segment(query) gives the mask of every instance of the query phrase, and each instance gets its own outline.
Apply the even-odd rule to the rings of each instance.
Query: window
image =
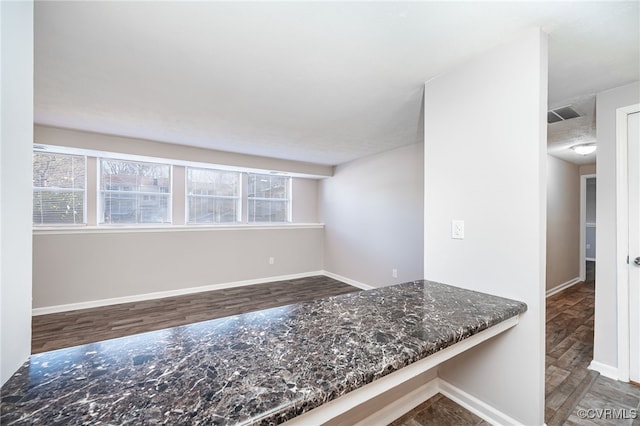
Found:
[[[171,187],[171,170],[169,165],[105,159],[100,159],[100,223],[140,224],[153,223],[170,223]]]
[[[191,224],[231,223],[240,221],[240,205],[241,199],[240,195],[241,173],[188,167],[187,172],[187,221]]]
[[[252,174],[248,174],[248,222],[290,222],[290,178],[282,176]]]
[[[85,157],[81,156],[52,153],[33,152],[33,225],[85,224]]]

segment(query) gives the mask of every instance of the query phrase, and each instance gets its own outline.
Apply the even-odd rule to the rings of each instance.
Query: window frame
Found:
[[[32,227],[37,228],[56,227],[54,228],[67,227],[86,227],[88,218],[87,209],[87,194],[88,190],[87,186],[88,182],[87,173],[87,155],[62,152],[55,150],[40,149],[34,146],[32,150],[32,156],[36,154],[53,155],[68,157],[75,157],[82,158],[82,161],[84,170],[83,189],[71,188],[57,188],[37,187],[33,185],[33,177],[32,180]],[[65,223],[61,222],[51,223],[34,223],[33,220],[34,207],[33,200],[36,191],[53,193],[68,192],[73,192],[75,193],[82,192],[82,219],[81,223]],[[32,174],[34,167],[32,159]]]
[[[246,213],[246,224],[292,224],[292,200],[293,196],[292,185],[293,180],[291,176],[273,173],[271,174],[251,172],[247,172],[247,187],[246,206],[247,204]],[[249,184],[249,179],[251,175],[256,176],[263,176],[271,178],[282,178],[286,179],[286,198],[260,197],[250,197]],[[286,217],[284,221],[259,221],[251,220],[250,215],[250,210],[249,205],[252,200],[257,201],[271,201],[284,202],[286,203],[286,207],[285,211]]]
[[[97,175],[96,184],[96,226],[101,227],[138,227],[142,228],[149,227],[164,227],[173,225],[173,182],[174,178],[173,167],[173,163],[165,162],[125,159],[115,155],[111,156],[96,156],[96,171]],[[103,161],[140,164],[146,164],[158,166],[168,167],[168,192],[133,191],[106,189],[102,188],[103,173]],[[136,201],[138,196],[167,196],[167,222],[105,222],[104,197],[105,192],[136,196],[131,199]],[[138,217],[140,213],[138,211],[135,216]]]
[[[191,159],[170,158],[60,145],[41,144],[34,140],[32,153],[57,154],[84,157],[84,192],[82,201],[83,215],[83,223],[73,224],[68,223],[32,224],[33,233],[118,232],[145,232],[213,229],[267,229],[322,225],[318,223],[294,222],[293,190],[295,177],[315,179],[324,177],[290,172],[275,171],[211,162],[195,161]],[[166,222],[141,223],[137,222],[105,223],[104,217],[101,182],[102,160],[135,163],[147,163],[169,167],[167,207],[168,217]],[[188,168],[203,169],[239,173],[241,177],[239,222],[201,223],[190,223],[187,213],[187,199],[188,195],[186,178]],[[273,199],[287,202],[286,221],[271,222],[249,221],[248,214],[248,174],[287,178],[287,198]],[[157,191],[147,195],[159,195]],[[143,194],[131,191],[134,194]]]
[[[224,226],[244,224],[244,200],[245,196],[244,185],[244,173],[238,170],[228,170],[211,167],[203,167],[195,165],[193,166],[184,166],[185,194],[184,198],[185,208],[185,226]],[[193,195],[189,194],[189,169],[225,173],[235,173],[238,177],[237,196],[201,195],[203,194]],[[236,209],[235,220],[232,222],[190,222],[190,197],[195,197],[213,199],[231,199],[236,200]]]

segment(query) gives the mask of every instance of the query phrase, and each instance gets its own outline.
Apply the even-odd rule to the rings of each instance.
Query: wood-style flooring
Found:
[[[547,298],[546,307],[546,335],[545,420],[548,426],[563,425],[600,374],[587,368],[593,357],[595,285],[595,269],[594,262],[587,262],[587,278],[584,283],[580,283]]]
[[[308,301],[319,298],[338,295],[360,290],[355,287],[325,276],[312,277],[224,289],[187,295],[44,315],[34,316],[32,322],[32,353],[37,353],[135,334],[199,322],[232,315]]]

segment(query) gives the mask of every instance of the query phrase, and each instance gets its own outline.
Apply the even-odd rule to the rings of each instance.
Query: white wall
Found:
[[[544,301],[545,266],[547,54],[546,36],[537,29],[531,29],[516,39],[427,82],[425,90],[425,275],[427,279],[524,301],[529,307],[517,326],[500,336],[451,360],[440,368],[440,377],[523,424],[540,425],[544,423],[545,306]],[[465,240],[451,240],[451,219],[465,220]]]
[[[1,77],[0,90],[1,94],[0,197],[0,319],[0,385],[4,383],[27,358],[30,353],[31,339],[31,223],[32,198],[31,191],[32,181],[31,170],[32,157],[31,148],[33,137],[33,2],[11,2],[1,1],[0,6],[1,48]]]
[[[617,256],[626,256],[626,253],[616,253],[616,142],[615,121],[616,109],[640,102],[640,82],[630,84],[599,93],[596,98],[597,119],[596,117],[598,151],[596,169],[598,179],[596,209],[597,220],[596,237],[598,248],[596,255],[596,280],[594,342],[594,361],[608,367],[617,368],[617,307],[616,262]]]
[[[325,225],[325,270],[338,275],[372,286],[383,286],[422,278],[423,236],[423,144],[414,144],[408,146],[358,160],[336,167],[333,177],[320,181],[319,198],[320,219]],[[397,278],[392,277],[392,269],[397,269]]]
[[[578,165],[567,162],[552,156],[547,155],[547,227],[546,234],[547,238],[546,249],[547,266],[546,271],[546,289],[550,290],[579,278],[580,272],[580,178]]]

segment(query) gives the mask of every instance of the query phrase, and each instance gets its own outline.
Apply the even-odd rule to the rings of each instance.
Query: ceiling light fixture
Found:
[[[596,151],[596,144],[594,143],[590,143],[588,144],[583,144],[572,146],[571,149],[575,151],[578,154],[585,156],[592,153]]]

